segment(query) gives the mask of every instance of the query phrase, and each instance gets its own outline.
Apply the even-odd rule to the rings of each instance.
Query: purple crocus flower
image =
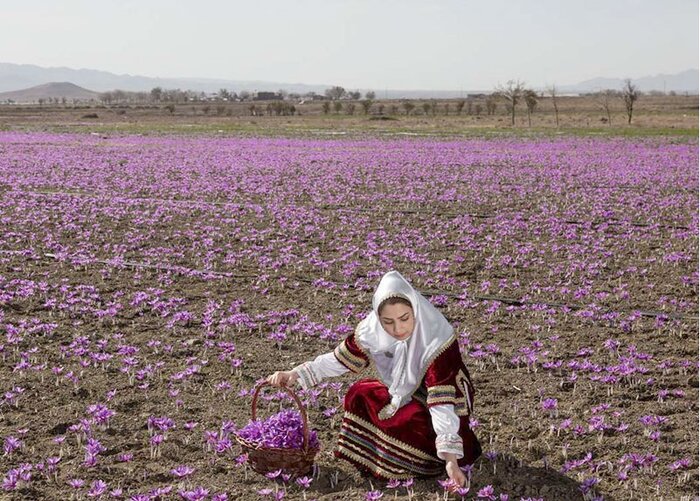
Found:
[[[378,490],[374,490],[372,491],[368,491],[365,495],[365,500],[368,501],[376,501],[382,498],[384,493]]]
[[[305,476],[296,479],[296,483],[299,485],[304,489],[308,489],[310,486],[313,480],[310,478]]]
[[[488,485],[480,489],[477,493],[477,498],[484,499],[495,500],[494,489],[492,485]]]
[[[181,465],[177,467],[170,470],[170,473],[174,476],[179,478],[183,478],[188,476],[194,473],[194,468],[186,465]]]
[[[85,481],[83,479],[75,478],[76,479],[71,479],[67,481],[68,484],[75,489],[79,489],[80,488],[84,485]]]
[[[107,490],[108,486],[104,481],[100,480],[96,480],[91,484],[91,488],[88,492],[88,497],[100,497]]]
[[[183,490],[177,491],[181,498],[187,501],[200,501],[206,498],[209,494],[209,490],[202,487],[196,487],[195,489],[188,491]]]

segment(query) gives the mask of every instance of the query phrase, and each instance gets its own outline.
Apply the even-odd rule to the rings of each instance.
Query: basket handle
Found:
[[[303,427],[303,450],[307,451],[309,447],[309,434],[307,414],[300,400],[293,391],[285,386],[281,386],[294,400],[301,414]],[[258,385],[255,390],[251,406],[251,412],[252,420],[256,420],[257,408],[257,402],[259,394],[265,386],[275,386],[265,381]]]

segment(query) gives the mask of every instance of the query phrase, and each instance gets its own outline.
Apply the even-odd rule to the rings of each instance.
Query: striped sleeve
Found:
[[[456,387],[453,385],[438,385],[436,386],[428,387],[427,405],[430,407],[438,405],[448,404],[457,405],[456,394]]]
[[[336,347],[334,351],[334,354],[337,360],[351,371],[357,374],[369,366],[369,359],[367,355],[357,342],[354,332],[353,334],[351,334]]]

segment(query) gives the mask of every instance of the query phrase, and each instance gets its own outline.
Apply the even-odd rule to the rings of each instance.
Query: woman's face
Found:
[[[389,335],[398,340],[404,340],[410,337],[413,332],[415,322],[412,307],[401,303],[384,305],[381,309],[380,314],[380,321],[383,328]]]

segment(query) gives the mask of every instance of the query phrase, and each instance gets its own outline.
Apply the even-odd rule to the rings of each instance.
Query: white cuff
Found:
[[[436,444],[437,456],[441,459],[445,460],[444,454],[447,453],[454,454],[458,460],[463,457],[463,441],[459,435],[446,434],[448,435],[438,435],[436,439]]]
[[[444,460],[443,453],[449,453],[454,454],[458,460],[463,457],[463,442],[459,434],[460,420],[454,410],[454,405],[450,404],[435,405],[429,408],[432,420],[433,427],[437,436],[436,439],[436,449],[438,457]]]
[[[321,381],[314,373],[311,362],[306,362],[292,369],[292,371],[298,375],[297,383],[301,386],[303,390],[307,390],[317,385]]]

